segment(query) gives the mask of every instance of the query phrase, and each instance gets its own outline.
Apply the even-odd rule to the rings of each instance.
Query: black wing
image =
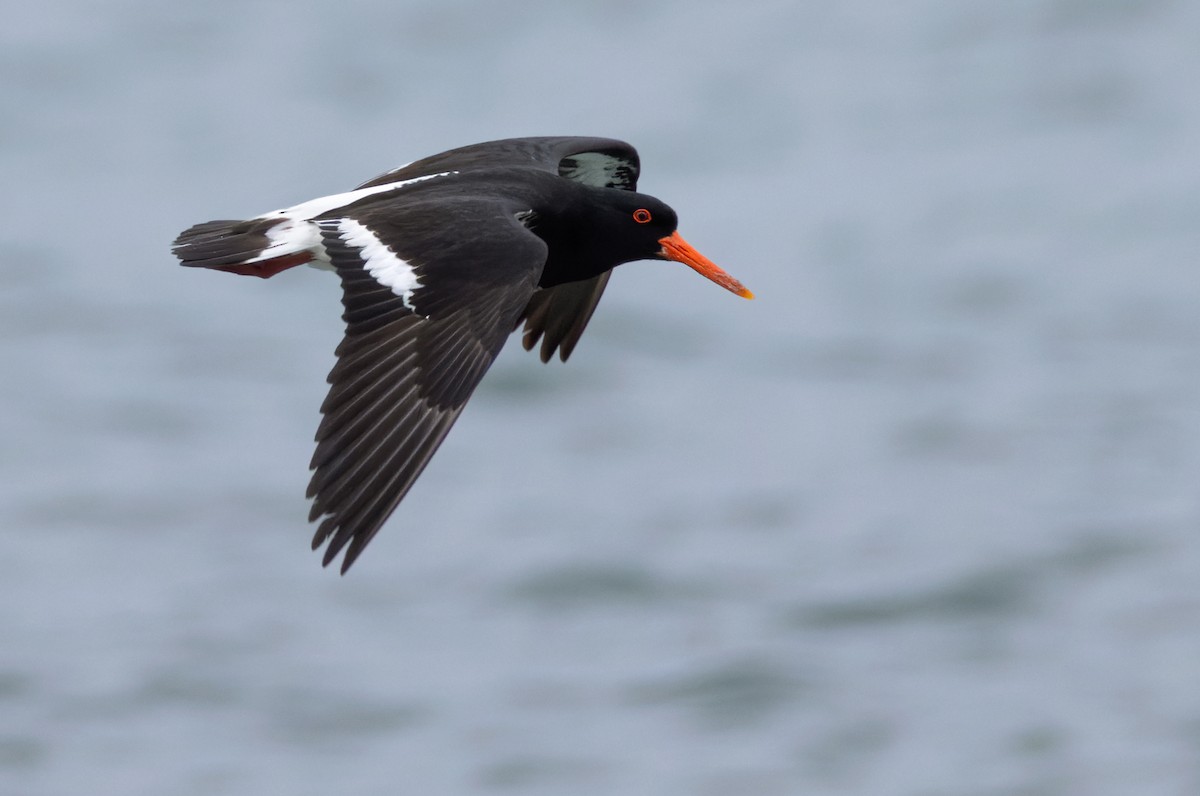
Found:
[[[521,342],[526,350],[532,350],[538,341],[542,340],[539,355],[543,363],[549,362],[557,348],[562,362],[567,360],[586,327],[602,295],[611,273],[608,271],[592,279],[558,285],[552,288],[539,290],[533,295],[517,323],[526,322]]]
[[[416,161],[379,176],[361,186],[368,187],[452,170],[463,171],[508,166],[528,166],[593,186],[636,190],[640,169],[639,155],[632,146],[619,140],[593,137],[535,137],[493,141],[458,148]],[[522,342],[525,350],[532,350],[541,339],[540,359],[547,363],[557,350],[562,361],[566,361],[587,325],[604,291],[610,274],[606,273],[590,280],[561,285],[538,291],[518,320],[526,322]]]
[[[546,245],[515,218],[516,210],[500,200],[463,199],[406,207],[403,214],[388,208],[366,209],[356,217],[319,220],[326,251],[342,282],[346,335],[337,350],[338,361],[329,375],[330,390],[321,410],[324,416],[317,433],[308,496],[314,499],[309,521],[324,517],[313,538],[313,549],[329,541],[322,563],[327,565],[346,547],[341,572],[346,571],[400,502],[437,449],[501,347],[533,293],[546,258]],[[444,219],[449,212],[470,234],[460,239],[448,236]]]
[[[480,169],[517,166],[531,167],[594,186],[635,190],[640,170],[640,162],[636,150],[629,144],[619,140],[593,137],[532,137],[499,140],[461,147],[415,161],[378,176],[360,186],[364,188],[449,171],[465,172]]]

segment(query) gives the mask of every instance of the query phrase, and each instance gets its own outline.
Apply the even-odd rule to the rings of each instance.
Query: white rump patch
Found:
[[[433,179],[457,174],[457,171],[448,171],[355,190],[314,199],[292,207],[263,214],[257,218],[279,217],[300,220],[309,220],[337,209],[345,207],[372,195],[399,190],[411,185]]]
[[[628,183],[629,162],[624,159],[600,152],[583,152],[563,158],[559,168],[559,174],[564,178],[597,187],[603,187],[612,185],[623,186]]]
[[[248,264],[267,260],[304,251],[308,251],[314,258],[312,264],[319,267],[323,264],[328,266],[328,257],[325,255],[318,226],[310,221],[284,217],[282,221],[268,229],[266,233],[269,243],[259,254],[244,261]]]
[[[411,301],[414,292],[421,284],[413,266],[399,257],[389,248],[367,227],[355,220],[347,218],[338,223],[339,236],[346,244],[359,250],[365,269],[379,283],[389,288],[398,295],[409,309],[413,309]]]
[[[287,208],[266,213],[256,217],[260,219],[278,218],[280,222],[266,231],[268,246],[256,256],[245,261],[250,264],[306,251],[312,255],[311,266],[324,269],[331,268],[330,259],[324,250],[319,226],[311,220],[332,211],[352,204],[368,196],[400,190],[414,184],[441,177],[457,174],[457,171],[447,171],[318,198]]]

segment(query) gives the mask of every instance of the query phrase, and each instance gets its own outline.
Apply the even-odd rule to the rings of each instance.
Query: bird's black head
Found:
[[[538,284],[543,288],[593,278],[620,264],[637,260],[658,259],[682,262],[721,286],[746,298],[754,297],[747,289],[689,245],[677,232],[678,217],[673,209],[652,196],[614,188],[599,188],[561,181],[555,184],[558,201],[536,209],[529,224],[531,230],[548,244],[548,258]]]
[[[745,298],[753,298],[753,294],[732,277],[701,254],[683,239],[677,231],[678,217],[674,210],[656,198],[644,194],[622,191],[610,191],[608,196],[603,233],[608,241],[605,246],[610,247],[610,253],[619,257],[617,263],[641,259],[658,259],[682,262],[712,281]]]
[[[636,260],[660,258],[661,240],[675,233],[678,221],[675,211],[667,205],[651,196],[616,189],[603,191],[603,210],[594,216],[598,222],[596,232],[599,237],[599,244],[614,261],[613,265]]]

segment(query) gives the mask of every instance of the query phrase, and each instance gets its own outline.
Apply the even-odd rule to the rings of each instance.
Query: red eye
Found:
[[[644,224],[649,223],[652,219],[652,215],[647,209],[642,208],[634,211],[632,216],[635,221],[640,224]]]

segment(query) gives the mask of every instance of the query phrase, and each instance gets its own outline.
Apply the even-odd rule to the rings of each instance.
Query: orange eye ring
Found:
[[[647,209],[639,208],[633,212],[632,216],[634,221],[640,224],[644,224],[649,223],[652,219],[652,214]]]

